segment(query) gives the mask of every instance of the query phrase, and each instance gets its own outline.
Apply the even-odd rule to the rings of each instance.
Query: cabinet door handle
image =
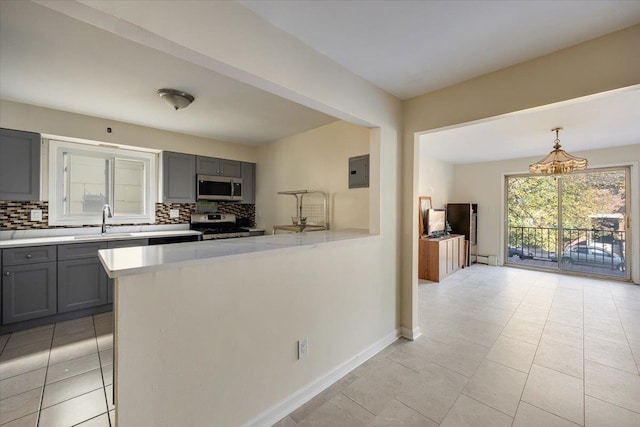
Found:
[[[10,276],[10,272],[6,271],[8,272],[5,272],[5,276]]]
[[[32,255],[31,254],[27,254],[26,257],[27,259],[31,259],[32,257]]]

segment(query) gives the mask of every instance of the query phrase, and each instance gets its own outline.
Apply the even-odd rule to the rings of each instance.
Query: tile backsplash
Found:
[[[221,213],[235,214],[237,218],[246,218],[250,220],[250,226],[255,226],[255,204],[249,204],[227,203],[219,202],[217,211]]]
[[[195,210],[195,203],[156,203],[156,224],[182,224],[190,222],[190,216]],[[170,218],[170,209],[179,209],[179,217],[175,218]]]
[[[15,230],[38,229],[43,229],[50,228],[48,225],[48,202],[44,201],[0,201],[0,230]],[[42,210],[42,221],[31,221],[30,216],[30,211],[34,209]]]
[[[48,202],[44,201],[0,201],[0,230],[20,230],[37,229],[60,228],[76,228],[79,226],[48,226]],[[177,204],[179,203],[156,203],[156,225],[171,224],[188,224],[190,221],[190,215],[195,211],[196,203]],[[239,218],[248,218],[253,226],[255,223],[255,205],[251,204],[226,203],[221,202],[217,204],[217,211],[221,213],[233,213]],[[35,209],[42,210],[42,221],[31,221],[30,216],[30,212]],[[171,209],[179,209],[179,217],[175,218],[169,218]],[[128,224],[114,224],[110,221],[109,225],[130,225]],[[94,225],[86,225],[89,227]]]

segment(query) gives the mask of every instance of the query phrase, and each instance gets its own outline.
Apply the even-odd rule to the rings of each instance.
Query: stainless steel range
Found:
[[[250,236],[250,232],[246,229],[237,227],[236,222],[236,216],[233,214],[196,213],[191,215],[191,229],[202,232],[202,239],[206,240],[223,239],[241,237],[246,237]]]

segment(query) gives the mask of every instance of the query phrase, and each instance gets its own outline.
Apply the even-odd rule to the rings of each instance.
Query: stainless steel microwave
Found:
[[[238,201],[242,201],[242,179],[238,178],[204,175],[197,175],[197,199],[200,200]]]

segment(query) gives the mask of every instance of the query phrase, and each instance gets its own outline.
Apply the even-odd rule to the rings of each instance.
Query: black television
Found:
[[[429,237],[439,237],[445,235],[446,219],[446,211],[443,209],[429,209],[426,211],[425,226],[425,234]]]

